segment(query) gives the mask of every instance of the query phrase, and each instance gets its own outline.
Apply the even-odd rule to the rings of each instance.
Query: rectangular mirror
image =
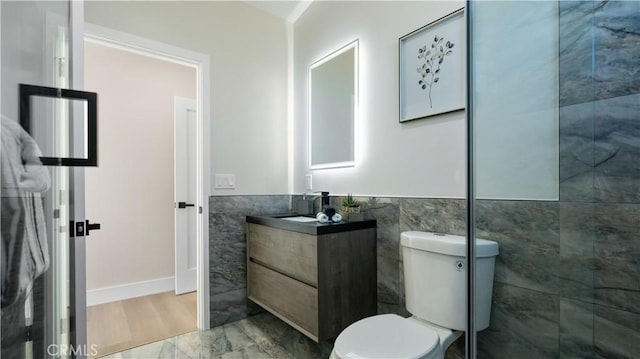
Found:
[[[316,169],[354,166],[355,161],[355,135],[358,101],[358,41],[356,40],[312,64],[309,69],[309,169]]]

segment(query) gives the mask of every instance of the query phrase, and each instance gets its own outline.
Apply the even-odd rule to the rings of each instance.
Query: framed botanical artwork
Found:
[[[404,122],[449,112],[465,109],[466,65],[466,36],[464,14],[464,9],[460,9],[399,38],[399,100],[400,105],[399,114],[400,122]]]

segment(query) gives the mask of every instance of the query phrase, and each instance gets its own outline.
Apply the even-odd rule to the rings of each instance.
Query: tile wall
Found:
[[[210,196],[209,201],[209,271],[210,293],[210,324],[212,328],[239,320],[262,311],[258,306],[247,300],[246,287],[246,254],[245,231],[245,219],[246,215],[276,214],[289,212],[291,205],[291,196],[287,195],[269,196]]]

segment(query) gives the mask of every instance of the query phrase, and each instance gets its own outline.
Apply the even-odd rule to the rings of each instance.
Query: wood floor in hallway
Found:
[[[87,332],[89,348],[95,348],[98,353],[93,358],[99,357],[182,334],[197,330],[197,315],[196,292],[176,296],[173,291],[87,307]]]

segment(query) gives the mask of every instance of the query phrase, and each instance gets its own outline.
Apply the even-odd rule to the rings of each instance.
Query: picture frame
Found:
[[[400,123],[464,109],[466,100],[466,37],[464,13],[463,7],[404,36],[399,39],[399,119]]]

